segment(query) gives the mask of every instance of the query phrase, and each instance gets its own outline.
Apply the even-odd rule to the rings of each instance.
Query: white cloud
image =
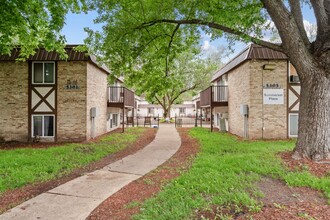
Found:
[[[206,40],[204,40],[203,45],[201,47],[202,50],[205,51],[209,50],[210,48],[210,41]]]

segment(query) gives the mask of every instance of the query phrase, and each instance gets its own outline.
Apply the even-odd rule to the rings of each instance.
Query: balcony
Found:
[[[108,88],[108,99],[107,106],[109,107],[128,108],[134,108],[135,104],[135,96],[134,92],[124,87],[120,87],[110,86]]]
[[[224,106],[228,106],[228,86],[211,86],[201,92],[200,95],[200,104],[201,108]]]

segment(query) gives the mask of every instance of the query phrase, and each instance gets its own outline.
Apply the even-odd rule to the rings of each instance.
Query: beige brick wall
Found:
[[[87,66],[87,107],[86,112],[87,112],[86,116],[87,126],[87,139],[91,138],[92,132],[91,128],[92,126],[92,121],[90,115],[90,110],[93,106],[97,108],[97,116],[95,119],[95,136],[101,135],[107,132],[107,74],[103,71],[96,67],[92,64],[88,63]]]
[[[276,65],[275,70],[263,70],[263,65],[269,63],[269,61],[263,61],[259,60],[257,61],[250,61],[250,92],[249,115],[249,138],[254,139],[258,139],[262,138],[267,139],[287,138],[287,61],[270,61]],[[280,85],[284,90],[284,104],[280,105],[269,105],[263,104],[263,85],[268,84],[272,84],[276,83]]]
[[[28,141],[28,62],[0,62],[0,140],[11,141],[13,140],[18,141]]]
[[[87,63],[82,61],[70,62],[66,62],[58,62],[58,91],[57,98],[58,102],[57,109],[57,120],[58,130],[57,128],[58,141],[81,141],[86,140],[86,105],[87,101],[86,97],[87,91]],[[80,89],[66,89],[63,87],[67,84],[67,80],[78,80],[78,84],[80,87]]]
[[[249,62],[245,62],[244,64],[233,70],[228,74],[228,94],[229,92],[228,101],[228,116],[229,132],[239,136],[243,136],[244,117],[240,113],[240,104],[249,104],[250,96],[250,83],[249,85],[250,78],[250,66]]]

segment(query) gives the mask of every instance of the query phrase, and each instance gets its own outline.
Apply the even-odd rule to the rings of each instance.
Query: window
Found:
[[[179,108],[179,113],[181,114],[185,114],[186,110],[186,108]]]
[[[148,115],[153,115],[154,113],[154,108],[148,108]]]
[[[54,84],[55,80],[55,66],[54,62],[35,62],[34,61],[32,70],[33,74],[33,83],[36,84]]]
[[[289,69],[289,82],[292,83],[299,83],[300,81],[296,70],[293,65],[289,62],[288,64],[289,66],[288,71]]]
[[[33,115],[32,118],[32,137],[38,136],[43,137],[54,137],[54,136],[55,126],[54,128],[55,123],[54,121],[55,117],[52,115]]]
[[[298,114],[289,114],[289,137],[297,137],[298,135],[298,118],[299,118]]]
[[[114,126],[118,126],[118,114],[112,114],[112,125]]]

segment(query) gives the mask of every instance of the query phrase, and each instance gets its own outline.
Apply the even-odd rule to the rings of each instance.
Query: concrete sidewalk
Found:
[[[179,135],[173,125],[161,125],[157,132],[156,137],[148,146],[132,155],[128,156],[101,169],[75,179],[64,184],[25,202],[18,206],[0,215],[0,219],[18,219],[22,220],[39,219],[49,220],[70,219],[84,219],[103,201],[129,183],[141,177],[159,166],[169,159],[179,148],[181,144],[181,140]]]

